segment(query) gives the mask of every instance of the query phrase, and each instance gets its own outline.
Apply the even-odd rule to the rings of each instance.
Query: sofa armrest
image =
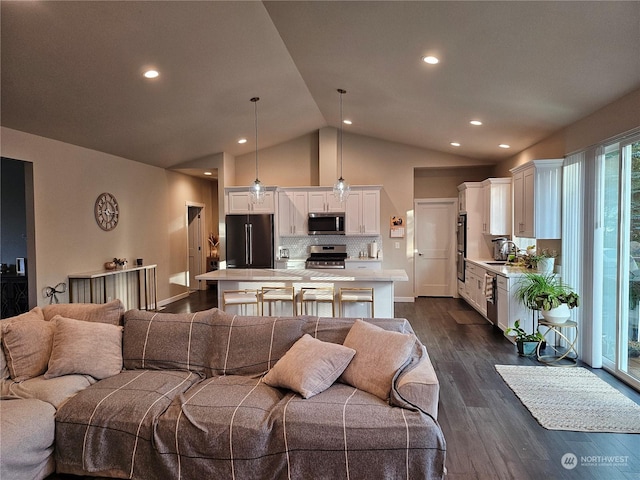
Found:
[[[398,392],[403,398],[431,415],[437,420],[439,395],[439,382],[425,347],[422,345],[422,357],[416,366],[405,372],[401,373],[396,382],[396,388]]]

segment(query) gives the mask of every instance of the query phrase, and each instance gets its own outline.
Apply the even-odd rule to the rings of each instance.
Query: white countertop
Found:
[[[340,269],[311,270],[301,269],[227,269],[212,271],[196,276],[196,280],[251,281],[295,281],[299,282],[310,281],[362,282],[375,282],[408,281],[407,273],[402,269],[382,270],[354,269]]]
[[[533,270],[517,266],[499,265],[490,264],[496,261],[491,259],[484,260],[470,259],[466,259],[466,261],[474,264],[484,268],[490,271],[506,277],[517,277],[525,275],[527,273],[535,273],[535,271]]]

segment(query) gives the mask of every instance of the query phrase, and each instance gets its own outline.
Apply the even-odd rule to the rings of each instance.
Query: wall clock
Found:
[[[95,203],[94,212],[96,221],[100,228],[106,231],[109,231],[113,229],[117,226],[119,219],[119,207],[116,199],[112,194],[104,192],[98,196]]]

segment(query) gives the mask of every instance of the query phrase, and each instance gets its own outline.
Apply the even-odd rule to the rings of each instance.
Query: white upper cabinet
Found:
[[[483,196],[483,210],[482,233],[490,235],[511,235],[511,178],[490,178],[482,182]]]
[[[275,192],[271,190],[265,192],[265,198],[262,204],[252,204],[248,186],[246,189],[240,190],[228,190],[225,195],[226,205],[226,214],[248,214],[275,213]]]
[[[366,189],[358,190],[352,189],[346,201],[345,220],[345,231],[346,235],[376,235],[380,234],[380,188],[374,189]]]
[[[280,236],[306,236],[308,233],[307,225],[308,215],[308,193],[305,191],[278,191],[278,230]]]
[[[308,193],[308,213],[341,212],[345,212],[345,205],[337,200],[335,198],[332,190],[310,190]]]
[[[514,217],[513,234],[520,237],[543,239],[556,239],[561,238],[561,202],[562,180],[562,159],[550,159],[546,160],[534,160],[512,169],[513,179],[513,201]]]

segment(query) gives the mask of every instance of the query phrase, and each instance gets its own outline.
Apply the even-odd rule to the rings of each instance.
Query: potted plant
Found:
[[[506,335],[514,334],[518,352],[519,355],[524,356],[533,355],[539,342],[544,340],[543,336],[539,332],[527,333],[520,325],[520,321],[516,320],[513,327],[507,328],[505,332]]]
[[[570,318],[569,309],[579,306],[579,295],[574,292],[572,288],[565,284],[555,275],[551,273],[544,274],[536,273],[527,273],[520,281],[517,285],[515,296],[519,300],[528,308],[541,311],[544,318],[549,321],[555,323],[562,323]]]

